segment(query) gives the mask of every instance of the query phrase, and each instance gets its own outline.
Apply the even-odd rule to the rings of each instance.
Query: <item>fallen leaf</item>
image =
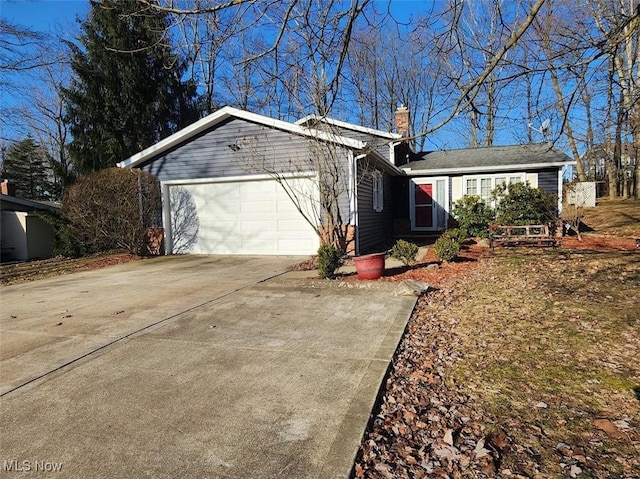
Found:
[[[447,429],[444,436],[443,441],[447,444],[451,446],[453,446],[453,432],[451,429]]]
[[[598,419],[594,421],[594,426],[598,429],[604,431],[608,435],[615,438],[620,438],[625,436],[624,433],[619,430],[614,423],[607,419]]]
[[[493,435],[490,439],[491,443],[502,452],[503,452],[507,449],[509,445],[509,441],[508,437],[504,431],[501,428],[498,432]]]
[[[579,467],[575,465],[572,465],[569,472],[570,476],[573,478],[577,477],[582,471],[583,470]]]
[[[438,446],[434,447],[433,452],[436,456],[447,459],[451,461],[455,461],[459,459],[460,453],[458,449],[452,446],[447,445],[445,446]]]
[[[485,442],[484,437],[477,442],[477,443],[474,449],[474,455],[475,459],[478,459],[490,454],[490,450],[486,449],[484,446]]]

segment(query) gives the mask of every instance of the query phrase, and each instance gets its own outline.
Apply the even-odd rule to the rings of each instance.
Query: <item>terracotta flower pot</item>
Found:
[[[354,263],[359,279],[378,279],[384,274],[385,268],[385,253],[375,253],[362,256],[357,256],[353,258]]]

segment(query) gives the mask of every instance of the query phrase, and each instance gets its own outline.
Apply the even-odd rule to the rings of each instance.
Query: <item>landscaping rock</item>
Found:
[[[424,282],[416,280],[408,279],[401,282],[396,288],[394,292],[394,296],[419,296],[428,291],[431,287],[430,285]]]

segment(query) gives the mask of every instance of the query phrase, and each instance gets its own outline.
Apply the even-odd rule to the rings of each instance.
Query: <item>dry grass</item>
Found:
[[[102,254],[79,258],[66,258],[58,257],[42,260],[37,260],[26,262],[0,265],[0,285],[7,285],[42,279],[75,272],[101,268],[103,267],[139,259],[137,256],[124,253],[115,253],[111,254]]]
[[[516,446],[503,463],[503,468],[517,470],[530,476],[564,477],[572,457],[583,471],[592,473],[581,477],[607,477],[604,472],[621,474],[625,477],[640,477],[640,318],[640,255],[633,253],[523,250],[519,252],[503,251],[493,259],[485,282],[476,282],[462,302],[448,309],[447,314],[457,319],[455,331],[462,356],[452,373],[457,381],[471,389],[478,405],[492,421],[504,428]],[[594,421],[603,418],[622,426],[608,434],[598,429]]]
[[[640,200],[630,199],[610,199],[599,199],[595,208],[584,208],[584,214],[583,223],[591,229],[594,229],[593,234],[636,238],[640,238]]]
[[[374,413],[376,420],[363,441],[354,471],[357,478],[567,478],[640,478],[640,254],[635,252],[574,250],[541,248],[498,249],[493,256],[480,258],[464,275],[442,284],[439,290],[420,299],[397,353],[380,408]]]

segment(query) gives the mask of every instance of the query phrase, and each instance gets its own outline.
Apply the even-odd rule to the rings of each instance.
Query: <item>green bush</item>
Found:
[[[75,237],[71,226],[59,212],[41,212],[37,214],[42,220],[53,228],[54,232],[54,245],[53,252],[55,256],[74,257],[79,257],[87,255],[93,252],[88,249],[89,245],[85,245],[82,241]]]
[[[407,266],[411,266],[416,263],[416,259],[418,252],[418,246],[414,243],[405,240],[399,239],[394,245],[391,251],[391,257],[392,257],[400,261]]]
[[[317,266],[318,268],[319,276],[324,279],[333,277],[336,270],[338,269],[342,262],[343,251],[331,244],[324,244],[319,247],[318,252]]]
[[[461,248],[460,233],[458,229],[447,230],[434,244],[433,247],[436,257],[443,261],[451,261],[456,258]]]
[[[452,214],[461,229],[465,231],[468,237],[488,237],[488,226],[492,223],[494,216],[493,210],[490,206],[483,202],[479,196],[475,195],[467,195],[454,203]]]
[[[503,225],[516,225],[545,224],[554,229],[558,219],[557,196],[546,192],[539,188],[533,188],[527,183],[514,183],[507,186],[503,184],[499,186],[491,193],[496,202],[496,223]]]
[[[470,237],[470,236],[465,228],[456,228],[450,230],[450,235],[455,239],[461,244],[463,244],[466,239]]]

